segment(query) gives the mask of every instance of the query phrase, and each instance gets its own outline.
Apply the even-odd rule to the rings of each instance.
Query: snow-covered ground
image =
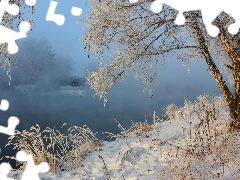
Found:
[[[171,176],[166,176],[169,178],[160,178],[161,168],[168,166],[170,162],[176,160],[177,158],[168,153],[172,150],[170,144],[174,144],[184,148],[186,147],[186,143],[189,139],[189,133],[186,129],[195,129],[200,122],[199,118],[195,115],[190,118],[183,120],[172,120],[160,122],[155,124],[155,129],[151,131],[145,132],[139,136],[124,138],[109,142],[104,140],[101,147],[98,147],[83,160],[77,169],[65,172],[66,171],[59,172],[55,174],[51,173],[40,174],[39,177],[43,180],[53,179],[60,180],[79,180],[83,179],[90,180],[103,180],[107,179],[116,180],[124,179],[131,180],[145,180],[149,179],[153,180],[162,179],[175,179]],[[226,167],[224,176],[219,179],[234,179]],[[227,112],[224,110],[220,111],[221,117],[226,117]],[[204,176],[195,179],[205,179]],[[186,158],[184,157],[179,155],[178,158]]]
[[[108,177],[113,180],[121,179],[136,180],[137,178],[140,180],[145,180],[150,179],[155,180],[159,179],[159,174],[161,166],[166,163],[165,156],[160,152],[164,150],[165,142],[174,142],[183,137],[184,135],[182,127],[187,126],[188,121],[177,121],[173,121],[163,122],[155,131],[145,132],[142,136],[123,139],[117,141],[109,142],[103,142],[103,146],[99,149],[88,156],[82,163],[79,168],[70,172],[66,172],[58,174],[41,175],[45,180],[46,178],[53,179],[61,179],[68,180],[66,179],[78,180],[82,179],[97,180],[104,180]],[[106,175],[106,169],[104,169],[104,162],[106,165],[107,171],[110,176]],[[195,120],[191,120],[195,126],[197,123],[196,118]],[[161,140],[157,142],[154,140],[159,139],[159,136]],[[158,146],[162,146],[161,150],[159,150]],[[103,157],[101,159],[99,155]]]

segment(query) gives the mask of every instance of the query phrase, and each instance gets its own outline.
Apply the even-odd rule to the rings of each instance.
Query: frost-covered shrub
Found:
[[[164,119],[161,119],[157,116],[155,111],[154,110],[153,117],[153,124],[149,124],[147,120],[145,118],[145,122],[132,122],[132,125],[127,129],[122,126],[115,118],[115,120],[118,124],[119,129],[120,127],[121,132],[119,134],[115,134],[108,132],[104,132],[107,134],[109,134],[110,135],[106,137],[108,138],[109,137],[111,138],[109,139],[116,138],[116,140],[118,140],[126,138],[140,136],[145,132],[151,131],[155,129],[160,125],[163,120]]]
[[[171,104],[167,106],[165,116],[168,120],[171,120],[176,118],[176,114],[178,113],[176,113],[178,109],[176,105],[175,104]]]
[[[189,127],[184,127],[185,136],[181,139],[179,139],[175,142],[166,142],[169,146],[167,150],[167,156],[168,162],[167,166],[162,166],[161,173],[160,171],[159,179],[176,179],[174,180],[183,179],[239,179],[240,177],[239,169],[240,163],[239,159],[240,151],[240,132],[229,132],[228,128],[229,120],[228,118],[221,117],[218,112],[225,111],[226,104],[222,96],[217,96],[212,98],[209,96],[203,95],[198,97],[195,103],[195,109],[199,123],[197,126],[191,126],[191,122]]]
[[[68,171],[78,167],[81,161],[92,151],[97,147],[101,146],[101,144],[92,131],[86,126],[80,127],[76,126],[72,126],[68,128],[68,134],[63,134],[59,131],[54,128],[47,127],[42,132],[38,123],[36,126],[32,126],[29,131],[25,130],[21,131],[16,131],[15,135],[8,138],[8,142],[6,146],[14,146],[13,149],[17,149],[19,151],[24,151],[28,154],[32,154],[33,156],[34,163],[38,165],[42,162],[47,162],[50,167],[50,172],[54,173],[64,171]],[[24,170],[26,166],[27,162],[20,162],[16,161],[20,167],[18,170]],[[7,157],[11,159],[15,159],[15,157]],[[65,122],[62,127],[66,125]]]
[[[178,108],[175,104],[171,104],[167,106],[165,114],[165,118],[169,119],[167,120],[180,119],[185,119],[191,117],[192,113],[193,115],[194,109],[194,104],[191,103],[185,98],[184,106]]]
[[[215,108],[218,110],[224,110],[226,112],[225,115],[228,111],[228,107],[226,102],[223,96],[221,96],[223,95],[211,97],[210,95],[203,94],[205,95],[202,95],[198,96],[196,101],[192,103],[185,98],[184,105],[183,107],[178,107],[174,104],[172,104],[168,105],[166,109],[165,116],[168,120],[179,119],[186,119],[203,113],[205,109],[212,110]],[[222,114],[223,111],[221,111]]]

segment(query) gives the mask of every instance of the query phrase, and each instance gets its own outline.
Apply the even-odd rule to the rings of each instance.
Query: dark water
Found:
[[[63,95],[59,96],[43,95],[39,96],[33,95],[22,95],[11,93],[1,92],[1,99],[7,99],[11,105],[6,112],[0,111],[0,124],[7,127],[7,121],[10,116],[15,116],[19,118],[20,122],[16,129],[21,131],[27,130],[29,131],[31,126],[40,125],[41,131],[47,127],[55,128],[63,133],[68,133],[65,130],[60,128],[63,123],[70,123],[76,126],[80,126],[87,125],[94,133],[98,132],[95,136],[100,140],[106,137],[108,135],[101,133],[107,131],[116,134],[120,132],[120,131],[114,119],[115,118],[121,123],[123,127],[129,127],[131,124],[131,119],[133,122],[140,121],[144,121],[146,115],[151,123],[152,121],[152,112],[151,107],[145,107],[142,102],[138,104],[135,99],[125,99],[120,96],[117,102],[109,101],[105,108],[103,105],[103,101],[101,101],[97,98],[93,98],[93,94],[89,93],[82,97],[71,96]],[[6,135],[0,134],[1,142],[0,140],[1,153],[1,157],[13,155],[15,156],[16,151],[12,149],[12,146],[6,147],[5,146],[8,136]],[[103,140],[109,140],[108,138]]]
[[[17,94],[12,92],[4,91],[0,91],[0,99],[7,99],[11,105],[6,112],[0,111],[0,124],[7,127],[7,119],[11,116],[16,116],[20,119],[20,123],[17,127],[17,130],[30,130],[30,127],[39,124],[42,131],[47,127],[55,128],[63,133],[68,133],[60,130],[63,123],[70,123],[76,126],[80,126],[87,125],[94,133],[98,132],[97,137],[100,140],[107,136],[101,133],[104,132],[109,132],[116,134],[120,132],[117,124],[114,119],[115,118],[120,122],[122,126],[126,128],[131,125],[131,120],[134,122],[143,122],[146,118],[151,124],[153,111],[156,111],[157,115],[161,117],[164,112],[164,108],[171,103],[174,103],[179,106],[182,106],[184,101],[184,95],[190,100],[195,100],[197,96],[204,93],[213,94],[219,94],[218,89],[214,87],[209,89],[207,93],[205,87],[201,88],[189,87],[178,87],[178,89],[169,85],[162,88],[156,87],[153,98],[151,98],[147,93],[143,92],[141,84],[116,84],[109,93],[108,102],[104,108],[103,101],[97,97],[93,99],[93,92],[88,89],[86,94],[84,97],[80,97],[64,95],[58,95],[54,94],[50,95],[39,95],[35,94],[25,95]],[[6,135],[0,134],[1,157],[7,156],[15,156],[16,151],[11,148],[13,147],[5,147],[8,136]]]

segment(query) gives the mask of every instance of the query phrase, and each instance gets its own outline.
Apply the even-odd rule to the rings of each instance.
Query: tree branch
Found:
[[[158,55],[168,53],[172,51],[183,49],[188,49],[192,48],[199,49],[199,47],[197,46],[184,46],[180,47],[176,47],[167,49],[168,50],[163,50],[159,52],[155,53],[147,54],[146,51],[145,51],[140,54],[136,54],[137,56],[137,58],[136,59],[132,61],[132,65],[138,58],[139,57],[141,57],[145,55]],[[127,70],[124,70],[120,72],[114,77],[114,81],[115,81]],[[107,72],[109,73],[111,69]]]

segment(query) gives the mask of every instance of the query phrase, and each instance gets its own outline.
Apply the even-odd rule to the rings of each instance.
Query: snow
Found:
[[[102,141],[102,146],[98,147],[92,152],[79,164],[78,168],[70,171],[64,171],[56,173],[47,173],[39,175],[42,180],[54,179],[63,180],[79,180],[83,179],[92,180],[103,180],[107,179],[116,180],[120,179],[133,180],[147,180],[145,179],[157,180],[161,179],[160,176],[163,167],[168,167],[170,162],[178,159],[174,156],[169,156],[169,144],[178,145],[182,147],[186,147],[187,143],[191,141],[190,136],[190,129],[196,129],[200,122],[199,118],[197,116],[193,116],[183,120],[176,119],[156,123],[154,130],[145,132],[139,136],[123,138],[110,142],[106,141]],[[224,175],[221,179],[234,179],[230,172],[226,169]],[[222,118],[218,119],[220,120],[224,119],[226,114],[225,108],[220,113]],[[166,178],[163,179],[172,179],[172,177],[168,177],[168,173]],[[186,158],[179,154],[178,158]],[[212,161],[209,155],[209,162]],[[175,166],[178,166],[177,162]]]

